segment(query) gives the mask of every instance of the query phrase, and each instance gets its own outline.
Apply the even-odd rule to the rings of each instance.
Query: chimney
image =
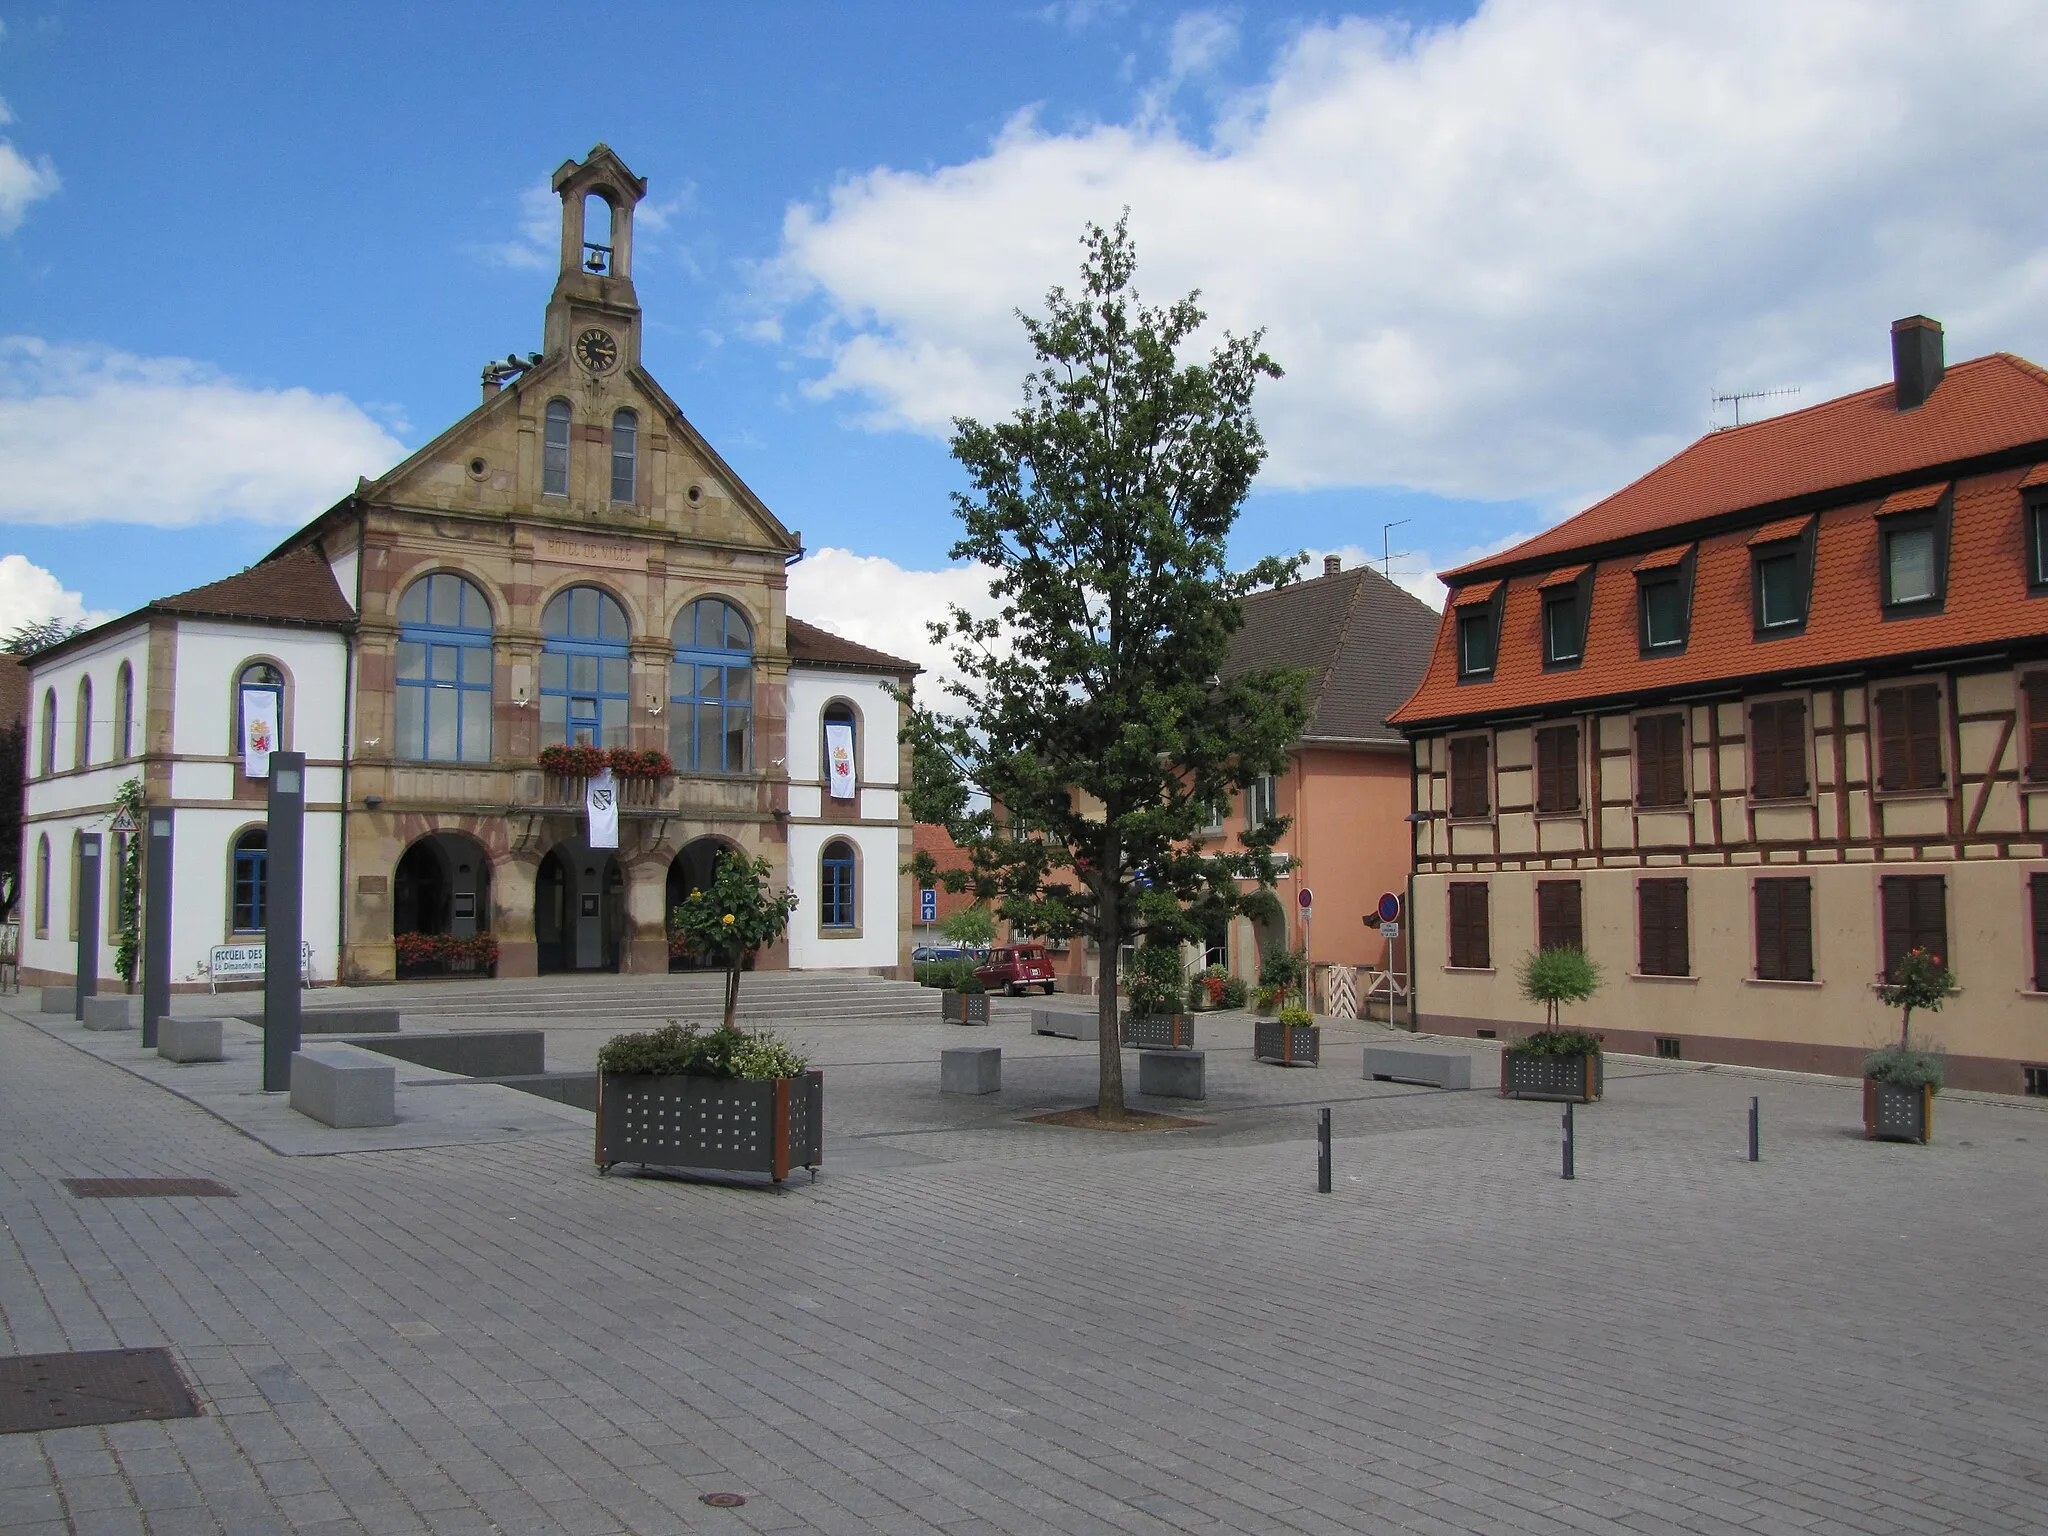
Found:
[[[1341,556],[1334,554],[1326,554],[1323,560],[1323,574],[1327,577],[1341,572]]]
[[[1919,407],[1934,391],[1944,376],[1943,330],[1939,323],[1925,316],[1915,315],[1894,322],[1891,328],[1897,410],[1904,411]]]

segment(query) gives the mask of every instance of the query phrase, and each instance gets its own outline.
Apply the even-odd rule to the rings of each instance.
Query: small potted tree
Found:
[[[1927,1142],[1931,1136],[1932,1101],[1945,1079],[1944,1061],[1938,1050],[1914,1047],[1910,1034],[1911,1014],[1917,1009],[1936,1013],[1957,989],[1955,978],[1939,956],[1914,947],[1876,988],[1880,1002],[1902,1010],[1900,1040],[1870,1053],[1863,1062],[1865,1138]]]
[[[1261,966],[1257,999],[1261,1013],[1277,1010],[1277,1018],[1255,1020],[1254,1057],[1274,1064],[1316,1066],[1320,1057],[1320,1030],[1307,1006],[1301,990],[1307,973],[1306,955],[1299,951],[1277,951],[1264,957]]]
[[[1559,1016],[1563,1005],[1585,1001],[1594,995],[1601,982],[1600,968],[1577,946],[1558,946],[1529,952],[1521,963],[1518,978],[1523,997],[1545,1008],[1545,1028],[1509,1044],[1502,1052],[1501,1095],[1552,1101],[1593,1102],[1604,1090],[1604,1054],[1600,1037],[1585,1030],[1562,1029]]]
[[[1135,950],[1128,976],[1129,1006],[1120,1019],[1122,1043],[1126,1048],[1186,1050],[1194,1049],[1193,1020],[1181,1009],[1187,988],[1180,944],[1171,938],[1156,943],[1148,942]]]
[[[765,859],[749,859],[736,851],[719,855],[710,885],[694,891],[672,911],[669,928],[672,955],[679,938],[685,951],[727,971],[723,1017],[724,1028],[734,1028],[741,973],[756,951],[780,938],[796,905],[796,895],[787,889],[772,893],[768,888],[770,867]]]
[[[809,1069],[805,1059],[766,1031],[744,1033],[728,1023],[709,1033],[672,1021],[661,1030],[616,1036],[600,1049],[596,1161],[602,1173],[619,1163],[764,1173],[779,1184],[795,1166],[815,1168],[822,1163],[822,1073]]]
[[[990,1021],[990,1002],[985,983],[974,974],[974,962],[970,960],[944,962],[949,969],[942,979],[942,1017],[949,1022],[965,1025],[987,1025]]]

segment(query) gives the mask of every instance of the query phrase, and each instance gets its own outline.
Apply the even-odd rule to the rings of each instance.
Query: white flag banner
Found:
[[[826,723],[825,740],[831,798],[852,800],[857,792],[854,758],[854,727],[848,723]]]
[[[618,815],[617,792],[613,771],[608,766],[587,781],[586,802],[588,821],[588,845],[592,848],[614,849],[618,847]]]
[[[279,693],[272,688],[252,688],[243,689],[241,696],[243,731],[242,747],[245,772],[251,778],[268,778],[270,756],[278,747]]]

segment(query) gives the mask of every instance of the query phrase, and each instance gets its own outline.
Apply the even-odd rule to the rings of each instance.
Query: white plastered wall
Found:
[[[790,880],[799,902],[789,928],[790,966],[795,969],[889,968],[899,963],[900,928],[909,878],[903,871],[899,826],[899,704],[886,693],[882,677],[858,673],[807,669],[798,664],[791,669],[787,688]],[[859,775],[859,821],[823,820],[822,723],[824,709],[835,699],[850,703],[858,715],[856,751]],[[828,936],[820,929],[820,858],[824,844],[836,837],[852,842],[857,851],[856,890],[857,936]]]

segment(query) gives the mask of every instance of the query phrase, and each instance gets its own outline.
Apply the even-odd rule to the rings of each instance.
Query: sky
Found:
[[[811,553],[791,571],[791,611],[863,642],[927,660],[920,623],[979,582],[952,562],[950,420],[1007,414],[1030,361],[1016,317],[1077,272],[1082,228],[1128,210],[1148,299],[1201,289],[1213,336],[1258,331],[1286,374],[1258,397],[1270,455],[1234,535],[1234,560],[1302,550],[1378,560],[1431,601],[1438,571],[1536,532],[1619,487],[1735,413],[1714,396],[1764,390],[1742,419],[1885,381],[1891,320],[1921,312],[1944,322],[1950,360],[2006,350],[2048,361],[2048,33],[2034,4],[1561,0],[1342,9],[1092,0],[943,3],[232,6],[0,1],[0,631],[35,617],[100,618],[233,572],[470,410],[485,361],[538,347],[558,221],[547,177],[603,139],[650,183],[635,229],[647,367]]]

